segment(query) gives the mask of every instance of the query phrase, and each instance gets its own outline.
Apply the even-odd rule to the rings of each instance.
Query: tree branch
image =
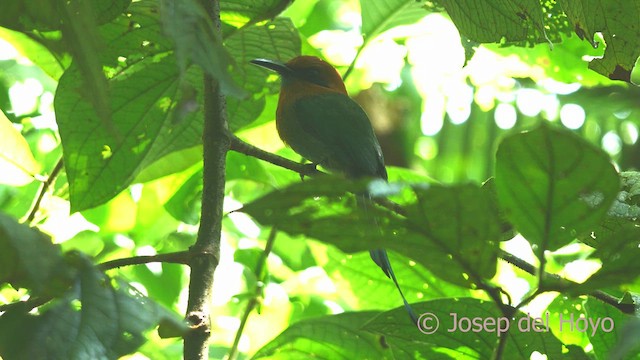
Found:
[[[587,294],[616,308],[622,312],[628,314],[633,314],[635,310],[635,304],[629,304],[621,303],[618,298],[599,290],[596,290]],[[503,260],[534,276],[539,276],[539,270],[533,265],[501,249],[498,256]],[[564,287],[578,286],[579,284],[566,279],[558,275],[545,272],[543,276],[550,279]],[[527,303],[521,303],[520,307]]]
[[[51,173],[43,184],[38,194],[36,201],[32,207],[26,220],[26,223],[30,223],[34,220],[37,213],[40,207],[41,202],[44,196],[57,177],[63,166],[63,160],[61,156],[53,169]]]
[[[230,150],[257,158],[283,168],[299,173],[301,177],[307,176],[311,177],[326,174],[316,169],[315,165],[311,164],[305,164],[296,162],[275,154],[265,151],[242,140],[233,134],[229,134],[230,142]]]
[[[177,252],[145,256],[137,256],[113,260],[102,263],[97,266],[104,271],[125,266],[145,264],[154,262],[173,263],[188,265],[190,262],[191,256],[191,252],[187,251],[180,251],[182,252]]]
[[[213,289],[214,272],[219,262],[221,230],[223,212],[222,207],[224,198],[226,157],[229,147],[228,129],[225,98],[216,79],[207,74],[204,78],[204,116],[203,141],[203,181],[201,219],[196,242],[190,249],[191,255],[191,268],[186,319],[191,329],[184,337],[184,360],[201,360],[208,359],[209,339],[211,329],[210,310],[210,305]],[[215,26],[215,36],[221,42],[220,27],[220,4],[219,0],[202,1]]]

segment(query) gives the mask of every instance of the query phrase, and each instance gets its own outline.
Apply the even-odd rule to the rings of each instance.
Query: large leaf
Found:
[[[602,268],[585,281],[579,288],[583,293],[590,289],[597,289],[607,287],[612,287],[631,283],[640,276],[640,242],[640,229],[634,224],[627,224],[616,229],[612,232],[603,233],[598,238],[599,248],[590,256],[602,260]]]
[[[426,16],[427,12],[420,2],[413,0],[368,1],[366,0],[360,2],[362,18],[362,32],[365,38],[369,40],[389,29],[402,25],[411,24]]]
[[[553,41],[558,41],[560,33],[569,31],[562,19],[559,7],[552,3],[545,4],[545,9],[538,0],[512,0],[484,1],[464,0],[462,1],[444,1],[438,2],[444,7],[458,29],[463,36],[473,41],[483,43],[499,43],[503,41],[507,43],[533,43]]]
[[[506,137],[500,145],[496,157],[496,187],[499,200],[507,215],[518,231],[536,247],[538,256],[542,256],[545,250],[555,250],[573,240],[576,235],[589,230],[601,222],[619,190],[619,182],[617,174],[606,154],[578,136],[543,123],[535,130]]]
[[[399,359],[423,358],[428,359],[491,359],[497,347],[500,333],[508,333],[502,358],[515,359],[530,359],[534,351],[544,355],[549,359],[564,359],[562,344],[550,332],[546,326],[548,322],[546,318],[533,318],[521,312],[517,312],[511,322],[498,309],[494,303],[470,298],[460,299],[442,299],[413,304],[414,308],[420,316],[417,329],[411,324],[407,324],[406,317],[401,308],[382,313],[364,326],[363,330],[383,336],[386,344],[392,352],[392,358]]]
[[[180,70],[184,72],[191,63],[199,65],[204,71],[218,80],[223,91],[227,94],[239,97],[246,96],[245,92],[236,84],[230,74],[237,65],[233,63],[233,59],[222,45],[222,38],[217,32],[208,12],[198,0],[185,0],[181,1],[161,0],[160,4],[161,16],[164,32],[174,41],[174,50]]]
[[[0,26],[22,31],[37,30],[41,31],[56,30],[65,25],[65,17],[66,6],[74,6],[81,2],[83,6],[90,8],[95,16],[95,21],[99,24],[105,23],[113,19],[124,11],[132,0],[105,0],[67,1],[61,2],[57,0],[35,0],[31,1],[13,0],[4,0],[2,5],[4,10],[0,14]]]
[[[293,185],[283,190],[273,192],[243,207],[242,211],[251,215],[264,224],[270,224],[293,235],[303,235],[315,238],[335,245],[344,251],[351,252],[382,248],[394,250],[422,264],[435,274],[446,280],[462,286],[471,286],[480,279],[494,276],[497,256],[497,241],[500,237],[500,219],[486,192],[474,185],[414,187],[415,202],[409,205],[407,219],[390,211],[371,204],[364,207],[355,207],[355,201],[346,191],[362,191],[363,183],[353,184],[338,178],[323,178]]]
[[[27,288],[40,295],[58,293],[66,288],[66,279],[70,276],[59,246],[53,244],[48,236],[35,229],[20,223],[8,216],[0,213],[0,284],[9,283],[16,288],[22,287]]]
[[[9,311],[0,317],[0,354],[5,360],[21,359],[116,359],[123,355],[131,353],[145,342],[144,332],[156,326],[161,322],[173,323],[175,327],[184,329],[172,314],[140,294],[124,282],[114,282],[92,266],[88,260],[78,257],[75,261],[79,271],[75,286],[61,299],[37,315],[33,315],[18,311]]]
[[[248,24],[254,24],[264,20],[276,18],[275,17],[287,8],[294,0],[225,0],[220,3],[221,17],[222,21],[236,27],[246,26]]]
[[[634,1],[571,0],[559,1],[575,31],[580,38],[589,41],[594,47],[599,45],[594,40],[595,33],[601,33],[604,38],[606,45],[604,57],[595,59],[590,62],[589,68],[613,80],[631,81],[631,72],[640,54],[640,28],[637,21],[640,16],[640,6]]]
[[[640,324],[637,317],[637,309],[635,316],[626,315],[614,308],[594,299],[588,299],[584,305],[586,316],[581,320],[568,321],[567,323],[577,329],[586,327],[586,333],[590,340],[595,354],[602,359],[637,359],[640,350],[640,346],[638,342],[638,336],[640,333]],[[637,304],[640,299],[633,295],[633,299]]]
[[[378,336],[364,332],[359,329],[364,323],[376,314],[375,312],[361,312],[359,313],[346,313],[338,315],[307,320],[299,322],[291,326],[281,334],[257,352],[251,359],[270,359],[276,356],[280,359],[292,359],[311,358],[334,359],[378,359],[389,358],[391,351],[381,343]]]
[[[549,331],[540,332],[544,327],[533,329],[534,322],[543,324],[544,318],[534,319],[519,311],[511,322],[501,314],[493,303],[469,298],[455,299],[442,299],[415,304],[415,309],[423,314],[418,328],[409,322],[402,307],[383,313],[366,312],[341,314],[302,321],[290,327],[256,353],[252,359],[270,358],[276,356],[283,359],[298,359],[302,357],[341,359],[366,358],[389,359],[490,359],[498,344],[498,329],[508,331],[503,357],[511,359],[530,359],[533,353],[537,352],[551,359],[565,359],[562,345]],[[453,323],[457,318],[458,322],[454,327]],[[475,323],[471,329],[472,318]]]
[[[130,6],[131,17],[124,16],[101,29],[103,36],[111,43],[103,55],[103,62],[112,67],[109,80],[110,92],[118,95],[111,98],[111,108],[114,127],[105,127],[92,105],[78,91],[81,78],[78,71],[70,68],[60,80],[55,101],[56,115],[64,148],[64,161],[70,185],[70,198],[73,211],[94,207],[107,201],[127,187],[138,172],[147,165],[166,154],[186,147],[199,139],[198,113],[188,113],[177,122],[172,114],[176,103],[182,96],[178,82],[178,69],[174,57],[165,55],[172,45],[160,34],[157,10],[148,2],[140,2]],[[186,75],[198,79],[199,73],[194,69]]]
[[[22,134],[15,128],[9,119],[5,116],[4,112],[0,108],[0,183],[15,186],[20,186],[28,184],[32,182],[39,171],[39,166],[32,154],[29,146]]]
[[[109,78],[109,92],[115,94],[110,103],[113,119],[113,127],[106,127],[92,105],[79,91],[83,80],[76,68],[69,69],[60,80],[55,101],[56,114],[63,144],[65,165],[69,179],[72,211],[87,209],[104,203],[126,188],[141,170],[172,152],[193,147],[201,143],[202,71],[192,66],[182,76],[173,54],[173,44],[161,33],[157,4],[150,0],[133,3],[129,9],[130,16],[123,16],[100,28],[101,34],[109,45],[101,55]],[[242,66],[235,76],[246,88],[257,92],[266,77],[247,62],[250,57],[281,55],[294,57],[299,51],[299,39],[288,20],[279,20],[274,23],[247,27],[235,33],[229,40],[228,48],[233,58],[241,61]],[[236,129],[254,120],[261,111],[261,97],[254,101],[229,101],[230,127]]]

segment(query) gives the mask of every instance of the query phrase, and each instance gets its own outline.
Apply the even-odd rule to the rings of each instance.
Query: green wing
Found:
[[[336,170],[344,173],[349,177],[356,178],[366,176],[380,177],[386,180],[387,176],[381,149],[368,117],[361,107],[346,95],[338,94],[323,94],[302,98],[293,104],[295,118],[307,136],[311,137],[311,141],[317,145],[312,149],[306,149],[309,154],[300,153],[312,161],[320,164],[332,170]],[[291,144],[295,151],[298,150]]]

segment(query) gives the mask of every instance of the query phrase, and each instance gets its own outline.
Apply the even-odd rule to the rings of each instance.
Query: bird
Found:
[[[281,139],[297,153],[307,160],[334,172],[343,174],[347,179],[358,179],[368,177],[388,180],[382,151],[367,114],[348,94],[342,78],[336,69],[329,63],[317,57],[301,55],[285,63],[279,61],[259,58],[251,60],[252,64],[274,71],[280,75],[281,85],[276,113],[276,128]],[[413,323],[417,325],[418,317],[407,301],[398,283],[385,249],[374,249],[369,251],[372,259],[393,282],[401,295],[405,307]],[[359,199],[358,204],[367,204],[363,199]]]

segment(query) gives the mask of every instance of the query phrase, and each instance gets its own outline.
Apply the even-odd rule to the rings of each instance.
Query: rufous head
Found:
[[[277,72],[281,75],[284,87],[288,82],[301,81],[337,91],[346,94],[346,89],[343,81],[340,75],[334,67],[325,61],[315,56],[299,56],[286,63],[265,59],[255,59],[250,62],[254,64]]]

